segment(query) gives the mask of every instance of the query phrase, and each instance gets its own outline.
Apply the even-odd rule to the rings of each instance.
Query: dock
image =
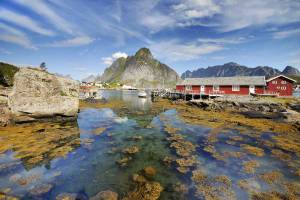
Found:
[[[179,99],[189,100],[200,99],[212,99],[214,98],[223,96],[225,94],[222,92],[213,92],[205,93],[203,92],[197,93],[189,91],[173,91],[162,89],[158,90],[152,90],[151,93],[151,97],[154,99],[158,97],[170,99],[174,100]]]

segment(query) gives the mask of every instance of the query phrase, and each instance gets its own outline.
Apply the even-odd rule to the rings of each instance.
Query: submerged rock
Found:
[[[133,191],[129,192],[127,196],[121,200],[156,200],[160,197],[160,193],[163,191],[163,187],[157,182],[147,182],[143,184],[139,184],[139,186]]]
[[[28,192],[31,192],[29,193],[35,196],[43,195],[43,194],[47,193],[51,190],[53,186],[50,184],[43,184],[36,186]]]
[[[90,200],[118,200],[118,194],[115,192],[108,190],[104,191],[102,191],[97,194],[93,197],[90,198]]]
[[[133,159],[130,157],[125,157],[123,158],[122,158],[116,161],[121,167],[127,166],[128,162]]]
[[[63,193],[59,194],[56,198],[56,200],[78,200],[77,195],[76,193]]]
[[[156,169],[155,168],[151,166],[148,166],[144,168],[144,171],[145,175],[152,176],[154,176],[156,173]]]
[[[18,122],[19,120],[24,121],[31,121],[32,119],[47,118],[52,118],[57,116],[72,117],[77,116],[79,105],[79,82],[66,78],[57,76],[38,69],[28,68],[22,68],[14,75],[14,83],[12,92],[9,96],[8,101],[8,105],[13,115],[14,121]]]
[[[134,182],[140,183],[144,183],[148,181],[147,180],[144,176],[137,174],[133,174],[132,178]]]
[[[131,147],[126,148],[122,150],[123,153],[128,154],[135,154],[139,152],[139,147],[135,146],[131,146]]]

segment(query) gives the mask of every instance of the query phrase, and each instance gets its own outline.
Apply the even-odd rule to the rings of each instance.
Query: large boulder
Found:
[[[58,76],[36,68],[21,68],[15,75],[13,89],[8,98],[8,105],[15,119],[20,118],[27,120],[38,118],[44,118],[56,116],[71,117],[77,116],[79,104],[79,84],[78,82],[68,78]]]

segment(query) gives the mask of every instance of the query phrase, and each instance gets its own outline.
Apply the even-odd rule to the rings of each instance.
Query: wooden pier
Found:
[[[170,99],[174,100],[179,99],[189,100],[200,99],[209,99],[223,96],[225,94],[221,92],[209,92],[208,94],[206,93],[198,93],[186,91],[171,91],[162,89],[160,90],[153,90],[151,91],[151,95],[152,99],[154,99],[158,97]]]

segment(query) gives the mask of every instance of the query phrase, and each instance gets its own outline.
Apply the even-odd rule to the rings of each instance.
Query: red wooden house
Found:
[[[293,92],[293,84],[294,80],[282,75],[280,75],[273,78],[266,80],[264,76],[257,76],[223,77],[195,78],[189,78],[185,79],[182,83],[176,85],[176,91],[179,92],[192,94],[215,95],[247,95],[251,94],[266,95],[270,95],[270,94],[282,96],[291,96]]]
[[[279,75],[274,77],[267,79],[266,82],[266,86],[267,84],[266,91],[267,93],[270,92],[278,93],[279,96],[292,96],[293,94],[293,84],[297,81],[283,75]]]

